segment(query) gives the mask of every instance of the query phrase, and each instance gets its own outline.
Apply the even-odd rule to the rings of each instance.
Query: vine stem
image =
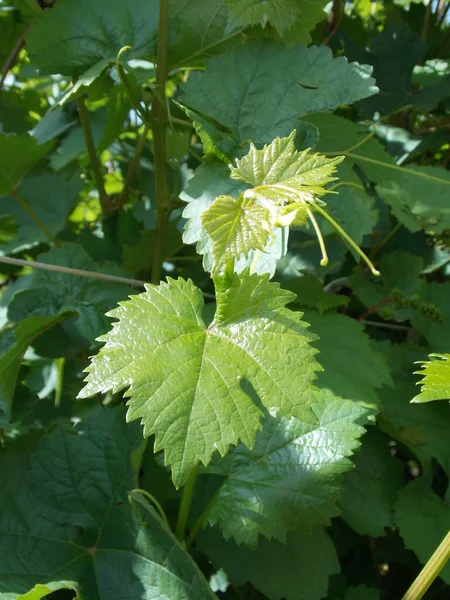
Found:
[[[450,558],[450,531],[449,531],[417,577],[402,599],[403,600],[420,600],[424,595]]]
[[[55,246],[59,246],[58,242],[48,229],[44,223],[36,214],[31,208],[28,204],[19,194],[17,190],[13,190],[11,194],[18,203],[27,213],[30,217],[46,236]]]
[[[165,139],[167,120],[167,109],[166,102],[161,100],[166,98],[165,88],[167,76],[167,54],[168,32],[169,0],[159,0],[159,12],[157,58],[155,94],[153,99],[151,113],[153,140],[153,149],[155,172],[155,196],[157,208],[157,217],[155,241],[152,266],[151,282],[157,285],[161,279],[164,244],[171,206],[171,200],[166,177],[166,154]]]
[[[107,212],[109,208],[109,199],[106,193],[103,179],[101,171],[101,165],[97,155],[89,121],[88,113],[86,107],[84,97],[80,96],[76,101],[87,149],[89,156],[90,162],[99,196],[101,207],[103,212]]]
[[[191,472],[184,486],[176,528],[176,536],[180,541],[184,541],[186,526],[191,506],[198,468],[198,464]]]
[[[133,176],[139,163],[144,146],[147,139],[147,135],[149,130],[149,125],[145,124],[142,134],[139,139],[135,152],[133,159],[130,165],[125,179],[124,186],[119,198],[118,203],[118,208],[120,209],[126,201],[127,196],[129,187]]]
[[[14,66],[21,51],[25,44],[25,37],[28,32],[34,23],[35,22],[30,22],[24,31],[17,40],[15,44],[7,58],[3,66],[1,71],[0,82],[0,90],[2,89],[5,80],[9,72]]]
[[[146,282],[139,280],[126,278],[100,273],[81,270],[63,266],[31,261],[3,256],[0,256],[0,263],[10,264],[23,267],[28,267],[55,272],[95,279],[116,283],[120,283],[132,286],[144,287]]]

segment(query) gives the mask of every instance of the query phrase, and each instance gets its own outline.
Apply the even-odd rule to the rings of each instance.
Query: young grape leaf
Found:
[[[53,145],[52,141],[39,145],[36,139],[27,134],[21,135],[7,135],[0,133],[0,197],[10,195],[15,189],[25,175],[38,163],[40,159],[47,155]]]
[[[288,135],[296,128],[298,115],[314,111],[332,110],[340,104],[346,104],[375,93],[377,89],[370,75],[372,69],[356,63],[349,64],[344,57],[333,59],[330,49],[324,46],[314,47],[296,46],[288,51],[282,44],[268,41],[260,42],[256,41],[238,47],[208,60],[204,73],[193,73],[182,87],[183,92],[180,101],[187,106],[216,120],[230,129],[239,142],[251,140],[257,145],[271,142],[275,137]]]
[[[249,184],[254,188],[262,186],[282,185],[293,189],[289,196],[291,203],[298,199],[299,193],[304,192],[314,195],[321,195],[325,194],[324,186],[338,178],[333,176],[336,171],[336,166],[345,159],[341,156],[330,158],[317,154],[311,154],[308,149],[300,152],[295,149],[296,130],[292,130],[289,136],[282,138],[278,137],[258,151],[252,142],[249,151],[243,158],[236,160],[236,166],[230,166],[231,178],[243,181]],[[257,192],[262,196],[273,200],[275,192],[264,188]]]
[[[78,314],[77,328],[81,336],[93,343],[98,336],[106,331],[109,323],[104,313],[133,292],[132,288],[122,283],[108,282],[57,272],[50,272],[42,270],[37,270],[29,276],[20,289],[13,297],[8,307],[8,318],[15,323],[29,316],[50,317],[68,311]],[[113,263],[97,265],[79,244],[66,244],[60,248],[55,248],[37,257],[40,262],[94,272],[101,272],[113,275],[122,276],[126,274]]]
[[[99,392],[127,390],[125,394],[129,399],[128,420],[142,419],[145,437],[155,433],[155,451],[165,449],[165,462],[172,466],[173,481],[179,488],[199,461],[206,465],[216,449],[223,457],[232,445],[240,440],[248,447],[253,447],[263,412],[241,388],[242,379],[250,381],[267,410],[279,409],[280,414],[299,418],[309,422],[316,420],[309,406],[314,401],[313,382],[319,368],[309,341],[315,339],[307,331],[301,315],[284,308],[293,298],[293,294],[280,289],[278,284],[270,283],[267,276],[245,275],[241,279],[235,274],[228,289],[222,289],[220,280],[216,282],[217,307],[214,320],[207,328],[202,319],[203,298],[201,291],[190,281],[170,279],[159,286],[147,286],[145,293],[136,296],[108,314],[117,320],[108,334],[100,338],[105,344],[88,368],[87,384],[79,396],[86,397]]]
[[[237,546],[233,541],[225,541],[216,527],[201,533],[197,538],[199,546],[207,555],[216,568],[223,568],[231,580],[238,587],[249,581],[270,600],[319,600],[327,594],[329,576],[339,572],[339,563],[335,548],[327,533],[321,528],[317,527],[309,534],[294,532],[289,534],[284,544],[274,540],[270,541],[261,539],[255,550]]]
[[[10,420],[14,395],[22,359],[27,349],[37,337],[64,320],[73,316],[73,312],[65,311],[57,315],[45,318],[37,317],[31,317],[23,319],[13,328],[6,328],[1,332],[0,336],[0,424],[6,423]]]
[[[180,600],[211,600],[215,597],[196,565],[155,513],[148,511],[139,514],[128,502],[127,491],[136,486],[136,473],[132,465],[132,453],[142,445],[139,425],[126,425],[123,408],[109,409],[96,409],[76,427],[63,426],[54,429],[26,457],[11,449],[3,453],[0,460],[2,487],[0,491],[0,541],[1,550],[0,573],[0,592],[6,593],[8,600],[20,598],[22,594],[36,594],[39,585],[53,587],[57,581],[76,589],[77,595],[85,600],[118,600],[122,598],[152,597]]]
[[[397,458],[392,456],[388,437],[382,435],[376,428],[371,428],[363,438],[361,448],[354,458],[355,469],[345,474],[342,480],[343,491],[339,504],[342,511],[342,517],[350,527],[361,535],[368,535],[372,537],[377,537],[385,535],[385,529],[394,525],[394,507],[398,493],[405,485],[404,466]]]
[[[396,506],[396,522],[406,547],[414,551],[422,564],[426,563],[450,529],[450,507],[441,497],[434,493],[431,487],[431,471],[429,473],[410,483],[400,492]],[[439,577],[448,584],[450,584],[450,564],[446,564],[440,572]]]
[[[363,424],[371,412],[354,402],[336,397],[327,392],[317,394],[317,401],[312,407],[319,422],[313,426],[297,419],[266,415],[263,425],[263,430],[257,434],[255,446],[251,451],[241,444],[230,452],[225,460],[216,461],[207,468],[208,472],[223,476],[224,480],[214,497],[208,515],[208,523],[212,525],[219,524],[225,539],[233,537],[237,543],[253,547],[257,544],[259,535],[280,540],[285,544],[287,532],[295,529],[307,534],[317,525],[329,525],[330,518],[340,513],[336,503],[341,490],[339,476],[354,466],[348,458],[359,445],[359,439],[364,432]]]
[[[213,203],[202,215],[202,225],[212,239],[212,252],[214,259],[213,275],[219,272],[228,260],[240,257],[243,253],[246,257],[251,250],[264,250],[270,234],[270,215],[269,210],[257,204],[244,206],[240,196],[241,201],[237,200],[230,196],[218,196]]]
[[[450,354],[430,354],[431,361],[423,361],[421,370],[414,373],[424,377],[417,385],[421,385],[421,393],[415,396],[412,401],[417,403],[445,399],[450,400]]]

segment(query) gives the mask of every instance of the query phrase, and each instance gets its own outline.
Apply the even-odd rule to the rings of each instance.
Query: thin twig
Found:
[[[399,331],[409,332],[413,330],[413,328],[406,326],[394,324],[380,322],[367,320],[359,320],[360,323],[365,326],[370,326],[378,328]]]
[[[72,275],[101,280],[114,283],[121,283],[127,285],[139,287],[143,287],[147,284],[145,281],[115,276],[101,273],[93,272],[56,265],[26,260],[3,256],[0,256],[0,263],[10,264],[23,267],[27,267]]]
[[[124,184],[124,186],[119,198],[118,203],[119,210],[124,204],[126,200],[131,180],[137,167],[139,163],[144,146],[147,139],[147,135],[149,130],[149,126],[145,123],[142,134],[139,139],[135,152],[133,159],[129,167]]]
[[[25,44],[25,37],[28,32],[33,24],[31,21],[28,25],[17,41],[7,58],[2,68],[0,79],[0,90],[2,89],[5,80],[10,70],[13,68],[20,53]]]
[[[379,302],[373,306],[371,308],[358,318],[358,321],[362,321],[368,316],[378,311],[378,309],[387,304],[391,304],[394,300],[395,299],[391,296],[390,296],[383,299]]]
[[[88,113],[86,107],[84,97],[80,96],[76,101],[79,115],[87,148],[90,160],[90,162],[99,195],[100,202],[103,212],[108,212],[110,208],[110,202],[105,190],[104,183],[101,171],[101,165],[97,155],[95,146],[89,121]]]

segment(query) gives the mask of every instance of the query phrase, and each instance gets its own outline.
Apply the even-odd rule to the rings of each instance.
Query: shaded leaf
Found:
[[[344,475],[342,482],[343,486],[343,492],[339,504],[342,511],[342,517],[348,525],[361,535],[368,535],[372,537],[384,536],[386,528],[393,526],[394,522],[394,507],[398,493],[404,485],[404,469],[402,463],[396,458],[392,456],[388,438],[383,436],[376,430],[369,430],[363,439],[361,448],[353,459],[355,466],[354,470]]]
[[[7,196],[13,192],[22,179],[43,157],[47,155],[54,143],[50,142],[39,145],[36,139],[27,134],[19,136],[17,135],[5,135],[0,133],[0,196]]]
[[[0,338],[0,423],[5,422],[6,423],[10,420],[14,395],[22,359],[27,349],[37,337],[64,320],[73,316],[70,312],[64,311],[57,315],[45,318],[35,317],[31,317],[23,319],[13,328],[7,328],[2,330]]]
[[[450,529],[450,506],[431,490],[431,475],[425,475],[409,484],[400,492],[396,507],[396,519],[399,530],[406,547],[414,551],[422,564],[426,563]],[[446,564],[440,572],[439,577],[448,584],[450,583],[450,565]]]
[[[287,51],[281,44],[268,42],[263,43],[255,42],[239,47],[207,61],[204,73],[193,73],[182,87],[181,102],[189,107],[214,119],[231,129],[236,139],[241,142],[251,140],[257,145],[271,142],[274,137],[288,135],[295,128],[297,115],[320,110],[331,110],[341,104],[349,103],[375,93],[376,89],[370,76],[371,69],[356,63],[350,65],[344,57],[333,59],[330,50],[325,46],[308,48],[299,46]]]
[[[1,531],[0,591],[9,593],[10,600],[21,596],[39,584],[52,587],[56,579],[75,588],[79,596],[86,600],[118,600],[125,597],[172,598],[176,600],[192,600],[215,598],[195,564],[154,512],[137,515],[128,502],[127,491],[135,485],[136,475],[131,462],[131,454],[143,443],[138,425],[125,425],[123,408],[99,409],[77,427],[60,427],[44,438],[28,459],[11,451],[4,453],[0,460],[0,468],[3,485],[0,491],[2,510],[0,517]]]
[[[49,317],[68,311],[78,313],[77,329],[82,336],[93,343],[98,336],[108,329],[108,321],[104,313],[132,293],[132,289],[121,283],[109,282],[57,272],[39,270],[30,275],[24,283],[20,291],[15,294],[8,307],[8,316],[10,320],[17,321],[30,316]],[[99,265],[93,262],[83,248],[77,244],[67,244],[60,248],[55,248],[37,258],[40,262],[94,272],[99,272],[120,276],[125,274],[113,263]]]
[[[199,543],[217,569],[222,567],[232,582],[239,587],[248,580],[270,600],[278,600],[282,598],[289,600],[319,600],[327,594],[329,576],[339,572],[339,563],[333,543],[323,529],[315,527],[310,535],[298,532],[290,533],[285,544],[275,541],[261,540],[255,550],[237,546],[233,541],[225,542],[216,527],[199,534]]]
[[[344,295],[340,295],[326,292],[321,281],[312,275],[307,274],[283,283],[284,287],[294,292],[297,296],[294,302],[302,307],[306,307],[313,308],[321,314],[329,310],[344,306],[348,304],[349,298]]]

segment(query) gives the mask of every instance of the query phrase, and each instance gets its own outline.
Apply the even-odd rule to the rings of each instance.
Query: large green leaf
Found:
[[[358,438],[365,432],[362,426],[367,417],[368,411],[354,402],[336,397],[328,393],[317,394],[317,401],[312,407],[319,423],[312,425],[299,420],[270,416],[266,416],[262,431],[257,434],[255,446],[251,451],[242,445],[231,451],[227,458],[208,467],[208,471],[226,478],[215,495],[208,514],[208,524],[219,525],[226,539],[233,537],[239,545],[256,546],[259,535],[285,542],[287,532],[294,529],[309,533],[317,525],[329,525],[331,518],[339,513],[336,503],[341,490],[339,476],[353,467],[348,458],[359,444]]]
[[[422,363],[422,369],[414,373],[424,376],[419,383],[421,386],[421,393],[414,397],[413,402],[427,402],[435,400],[447,399],[450,400],[450,354],[430,354],[431,361],[426,361]]]
[[[132,289],[121,283],[102,281],[65,273],[37,270],[25,280],[20,290],[13,297],[8,308],[8,318],[15,322],[30,316],[49,317],[68,311],[80,314],[77,324],[78,332],[91,343],[109,327],[105,313],[130,294]],[[125,273],[113,263],[97,265],[79,244],[67,244],[60,248],[55,248],[39,256],[39,261],[59,266],[120,276]]]
[[[316,527],[310,534],[296,532],[289,534],[285,544],[275,541],[261,540],[256,549],[238,547],[233,541],[225,542],[216,528],[205,531],[199,537],[199,545],[207,554],[213,564],[218,568],[223,568],[233,583],[239,586],[249,581],[270,600],[278,600],[282,598],[289,600],[319,600],[327,594],[329,576],[339,572],[339,563],[334,546],[324,529]]]
[[[346,170],[338,169],[341,185],[347,183],[361,185],[361,181],[353,167],[360,169],[370,181],[377,184],[377,192],[390,206],[395,217],[413,232],[425,228],[438,232],[450,228],[450,210],[447,199],[450,188],[450,176],[447,170],[440,167],[416,166],[400,167],[384,149],[380,142],[376,141],[371,134],[358,125],[340,117],[324,113],[318,113],[302,117],[302,121],[308,123],[317,129],[319,136],[315,150],[332,156],[341,155],[347,157],[342,167]]]
[[[172,465],[173,480],[177,487],[183,484],[191,471],[200,460],[206,466],[215,450],[224,456],[232,445],[241,440],[247,447],[253,447],[263,413],[241,387],[241,379],[250,381],[267,410],[278,410],[283,414],[315,422],[310,406],[314,399],[312,386],[318,368],[310,342],[314,337],[308,333],[299,313],[292,312],[284,306],[293,299],[293,294],[280,289],[278,284],[270,284],[267,277],[247,276],[242,279],[235,275],[228,289],[218,282],[216,291],[217,307],[214,321],[207,328],[201,317],[203,305],[202,292],[189,281],[171,279],[157,287],[148,285],[145,293],[134,297],[108,314],[119,320],[102,340],[106,343],[88,368],[87,384],[80,396],[85,397],[111,389],[116,392],[128,388],[129,405],[128,420],[139,418],[143,421],[145,436],[155,434],[155,451],[165,449],[165,462]],[[274,352],[280,358],[273,360]]]
[[[257,145],[271,142],[276,136],[286,136],[296,128],[298,115],[320,110],[329,110],[375,93],[377,89],[370,75],[371,69],[356,63],[350,65],[344,57],[333,59],[328,47],[313,47],[297,46],[289,50],[275,42],[254,42],[231,50],[208,61],[204,73],[193,73],[183,88],[181,102],[197,111],[215,119],[230,129],[239,142],[250,140]]]
[[[19,136],[15,135],[5,135],[0,133],[0,196],[7,196],[12,193],[25,175],[38,163],[40,159],[47,155],[53,144],[52,141],[39,145],[36,139],[27,134]]]
[[[450,506],[431,490],[431,473],[412,482],[400,492],[396,507],[396,520],[401,535],[407,548],[412,549],[422,563],[426,563],[450,529]],[[438,575],[449,585],[450,583],[450,564],[446,564]]]
[[[328,389],[336,395],[353,400],[367,406],[375,406],[378,402],[376,389],[391,383],[390,371],[382,354],[371,346],[369,337],[365,333],[362,326],[353,319],[343,315],[333,314],[327,314],[320,316],[311,311],[305,311],[306,319],[311,325],[311,329],[321,338],[313,343],[320,351],[320,362],[325,370],[319,374],[318,383],[319,387]]]
[[[127,60],[145,57],[151,58],[154,53],[157,34],[158,12],[158,3],[152,0],[65,0],[49,10],[41,12],[27,37],[27,49],[34,66],[39,68],[41,74],[59,74],[78,77],[91,68],[96,79],[107,68],[108,64],[113,64],[120,49],[128,44],[132,48],[126,55]]]
[[[215,598],[194,563],[154,512],[145,512],[140,516],[130,506],[126,492],[135,486],[136,475],[130,457],[142,442],[138,425],[126,425],[123,408],[111,409],[99,409],[77,427],[60,427],[44,438],[28,460],[10,450],[2,455],[0,466],[2,485],[0,492],[1,512],[0,589],[11,600],[20,597],[39,584],[51,587],[57,582],[73,587],[84,600],[114,600],[143,597],[150,599],[197,600]],[[33,590],[31,598],[39,598]]]
[[[18,186],[18,192],[34,212],[45,224],[50,233],[54,235],[58,234],[66,225],[67,218],[77,196],[84,185],[78,170],[69,175],[65,173],[56,174],[49,172],[27,175]],[[13,197],[9,197],[0,201],[0,213],[13,215],[18,225],[18,232],[6,245],[1,248],[1,252],[6,254],[34,246],[40,242],[48,242],[48,238]]]
[[[356,531],[361,535],[368,535],[372,537],[384,536],[386,528],[393,526],[394,522],[394,507],[398,493],[405,483],[404,479],[404,467],[398,459],[392,456],[388,438],[382,435],[376,430],[369,430],[362,440],[362,447],[354,457],[355,469],[343,476],[343,492],[339,505],[342,511],[342,518]]]
[[[8,422],[11,416],[12,405],[21,363],[23,356],[30,345],[37,337],[64,320],[74,315],[67,311],[61,311],[60,314],[50,317],[31,317],[23,319],[14,327],[10,327],[3,330],[0,335],[0,425]]]

